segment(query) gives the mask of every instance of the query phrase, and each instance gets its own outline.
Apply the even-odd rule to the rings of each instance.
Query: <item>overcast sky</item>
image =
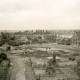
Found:
[[[35,29],[80,29],[80,0],[0,0],[0,30],[25,30],[30,29],[28,30]]]

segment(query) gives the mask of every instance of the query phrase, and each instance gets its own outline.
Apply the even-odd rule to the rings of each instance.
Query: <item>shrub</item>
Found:
[[[46,73],[49,75],[54,75],[52,74],[56,73],[56,69],[58,66],[58,65],[55,58],[54,57],[56,56],[53,56],[53,59],[50,59],[48,62],[48,64],[46,68]]]
[[[77,63],[77,74],[79,77],[80,79],[80,59]]]
[[[4,41],[0,41],[0,45],[1,47],[4,43]]]
[[[7,55],[3,53],[1,53],[0,56],[0,58],[4,60],[7,59]]]

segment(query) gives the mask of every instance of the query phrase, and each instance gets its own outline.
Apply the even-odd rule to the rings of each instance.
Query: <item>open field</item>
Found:
[[[30,49],[37,51],[37,50],[42,51],[46,51],[46,47],[48,45],[48,47],[51,48],[47,50],[49,54],[50,53],[52,52],[50,51],[54,51],[54,53],[57,49],[60,53],[60,50],[64,52],[63,53],[61,52],[62,55],[58,56],[60,57],[60,62],[59,60],[58,64],[60,67],[60,68],[57,72],[55,76],[50,76],[45,73],[45,69],[43,69],[43,64],[46,64],[48,61],[49,60],[48,57],[52,57],[52,54],[48,56],[47,57],[45,53],[44,57],[40,56],[42,57],[31,57],[31,59],[34,71],[36,76],[39,76],[40,75],[41,80],[54,80],[52,79],[56,80],[60,79],[60,80],[64,79],[68,79],[75,80],[79,77],[77,75],[74,71],[74,66],[76,66],[77,62],[77,58],[80,56],[75,56],[78,57],[74,60],[76,61],[71,61],[69,60],[69,56],[75,53],[76,53],[77,49],[79,52],[79,47],[71,46],[61,45],[53,44],[47,44],[47,45],[43,46],[43,44],[41,48],[41,45],[37,47],[33,47]],[[64,54],[66,56],[61,56]]]
[[[69,45],[63,45],[54,43],[52,44],[43,44],[39,45],[39,44],[26,45],[18,46],[22,49],[12,50],[8,52],[6,52],[6,53],[11,60],[12,65],[13,63],[12,67],[11,80],[20,80],[20,79],[24,80],[22,79],[27,80],[36,80],[37,77],[40,76],[41,80],[63,80],[63,79],[67,80],[68,77],[71,80],[76,80],[78,77],[75,71],[74,72],[74,68],[77,64],[78,59],[79,61],[79,54],[80,56],[79,50],[80,52],[80,47]],[[51,76],[46,73],[44,68],[43,67],[44,64],[48,64],[47,63],[52,57],[54,51],[59,58],[59,62],[58,60],[57,62],[59,66],[59,69],[57,69],[57,72],[55,73],[56,74]],[[69,58],[71,55],[75,55],[75,60],[73,61],[69,60]],[[4,50],[3,52],[5,52]]]

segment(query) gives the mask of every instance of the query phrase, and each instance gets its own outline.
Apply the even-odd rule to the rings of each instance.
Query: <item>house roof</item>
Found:
[[[80,31],[79,31],[77,32],[76,33],[76,34],[78,38],[79,41],[80,39]]]

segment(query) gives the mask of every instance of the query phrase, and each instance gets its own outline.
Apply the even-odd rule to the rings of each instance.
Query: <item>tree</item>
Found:
[[[56,73],[56,69],[58,66],[56,60],[56,55],[54,53],[52,60],[51,58],[48,62],[48,64],[46,68],[46,73],[49,75],[54,75],[52,74]]]
[[[80,79],[80,59],[77,63],[77,74],[79,77]]]
[[[9,39],[11,40],[15,40],[15,36],[13,36]]]
[[[8,33],[3,33],[2,31],[1,36],[0,46],[4,45],[6,43],[13,46],[19,45],[19,41],[18,43],[16,43],[16,39],[15,36],[12,36]]]
[[[6,42],[8,42],[10,38],[10,37],[9,33],[3,33],[2,31],[1,36],[1,41]]]
[[[39,76],[36,77],[36,80],[41,80],[40,75],[39,73]]]
[[[1,46],[6,43],[10,40],[10,34],[8,33],[3,33],[2,31],[1,35],[0,46]]]

